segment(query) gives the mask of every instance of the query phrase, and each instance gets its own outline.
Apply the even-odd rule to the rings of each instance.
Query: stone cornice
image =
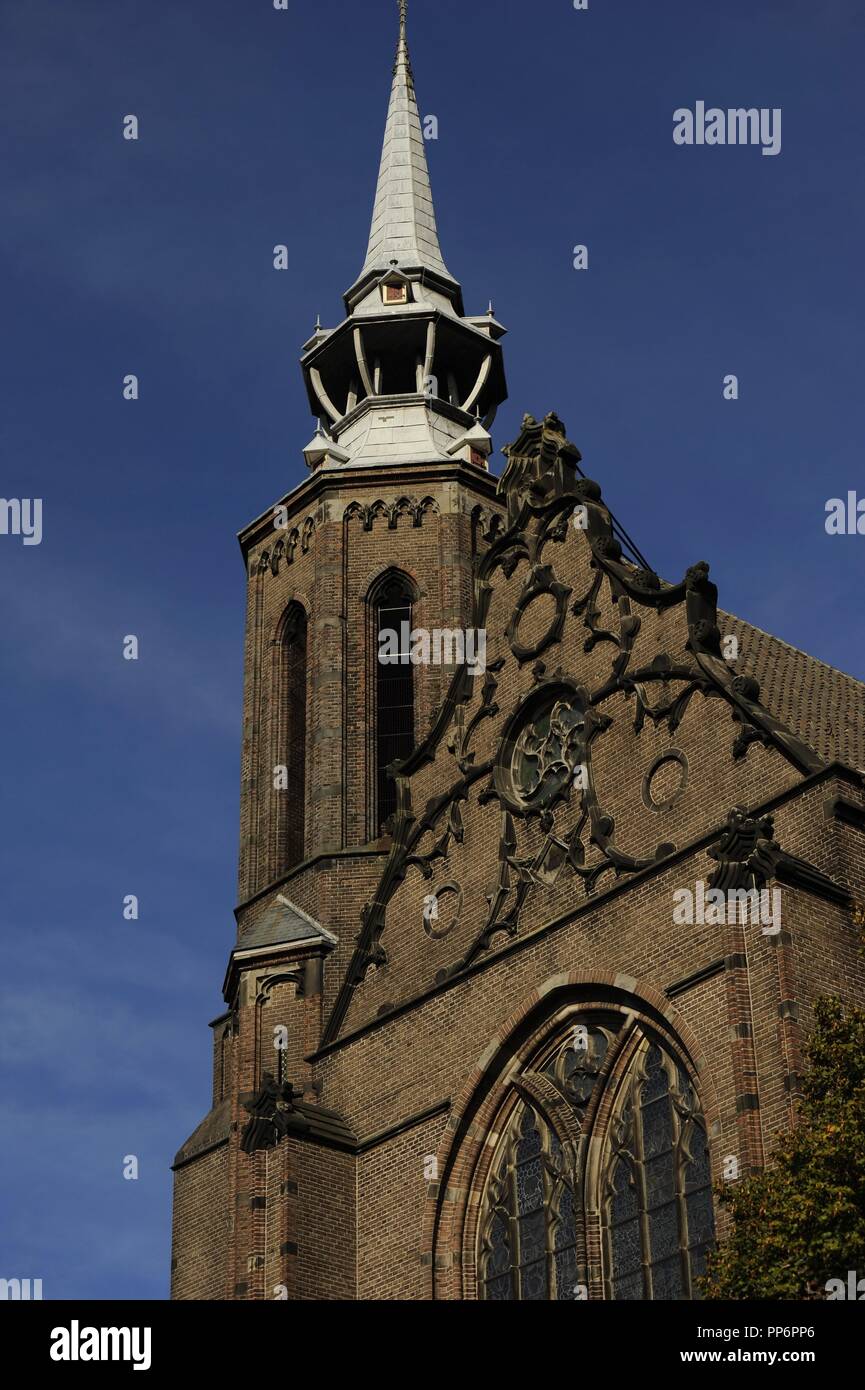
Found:
[[[304,514],[329,494],[350,491],[374,492],[377,497],[384,488],[394,488],[401,492],[428,482],[457,483],[499,509],[503,506],[497,494],[498,478],[461,460],[442,460],[441,462],[381,464],[316,472],[276,502],[238,534],[238,541],[245,561],[252,548],[273,533],[273,511],[276,506],[285,506],[289,522]]]
[[[309,959],[328,954],[336,943],[326,939],[309,937],[295,942],[285,942],[266,947],[236,948],[231,952],[223,984],[223,996],[227,1003],[234,1000],[235,989],[243,971],[293,964],[303,964]]]

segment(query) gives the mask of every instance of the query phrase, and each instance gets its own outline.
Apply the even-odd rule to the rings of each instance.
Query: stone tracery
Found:
[[[636,563],[628,562],[597,482],[576,476],[580,455],[553,414],[540,423],[527,415],[519,439],[505,451],[508,463],[498,488],[507,509],[507,525],[475,559],[475,628],[485,628],[499,574],[508,580],[525,568],[506,634],[505,655],[489,663],[482,685],[460,667],[423,743],[394,771],[397,790],[392,851],[375,898],[364,910],[354,960],[327,1027],[327,1040],[337,1036],[354,990],[371,968],[388,962],[384,935],[388,904],[414,864],[427,872],[435,858],[447,859],[454,837],[452,808],[468,801],[476,785],[479,807],[496,801],[500,807],[499,858],[486,895],[488,908],[483,925],[463,955],[435,978],[456,976],[487,950],[497,935],[516,936],[522,911],[533,890],[572,875],[592,895],[604,880],[642,871],[669,857],[677,846],[661,839],[649,854],[619,844],[615,817],[602,803],[592,769],[592,745],[613,726],[605,707],[614,695],[634,702],[633,731],[638,738],[647,722],[675,733],[695,696],[724,699],[741,730],[732,749],[735,760],[755,741],[776,749],[803,774],[822,768],[824,762],[759,704],[759,687],[721,657],[716,588],[703,561],[691,567],[680,584],[664,584],[636,551]],[[609,673],[593,690],[580,686],[564,664],[550,671],[540,656],[561,643],[568,611],[583,622],[585,652],[605,643],[614,649]],[[639,609],[662,611],[683,606],[688,633],[686,660],[659,651],[648,665],[631,666],[642,622]],[[586,592],[568,605],[572,592],[545,557],[546,547],[569,542],[575,508],[586,520],[579,533],[589,545],[594,576]],[[455,757],[459,777],[422,809],[413,807],[412,777],[436,756],[441,745]],[[512,657],[519,667],[533,659],[534,688],[508,713],[500,708],[501,672]],[[544,595],[554,603],[553,618],[535,640],[520,640],[521,621]],[[502,720],[494,757],[477,757],[472,743],[487,720]],[[616,624],[603,626],[600,598],[605,585]],[[524,824],[536,827],[530,852],[520,851]],[[439,831],[432,855],[419,852],[424,836]]]

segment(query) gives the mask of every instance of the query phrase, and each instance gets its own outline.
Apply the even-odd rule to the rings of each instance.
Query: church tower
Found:
[[[400,0],[397,50],[367,250],[357,279],[344,295],[345,317],[332,329],[317,324],[300,360],[316,429],[303,454],[310,476],[239,534],[248,581],[237,944],[224,982],[228,1011],[214,1021],[213,1108],[176,1159],[174,1298],[263,1298],[282,1287],[294,1298],[292,1181],[266,1151],[250,1158],[240,1150],[248,1100],[269,1076],[313,1104],[312,1129],[340,1126],[317,1101],[320,1084],[306,1059],[321,1039],[323,974],[344,975],[359,924],[359,906],[372,894],[388,854],[397,787],[386,769],[412,751],[444,699],[459,653],[453,638],[471,628],[474,557],[502,511],[488,466],[494,415],[507,396],[500,341],[506,331],[492,311],[467,316],[461,286],[446,266],[440,246],[407,35],[407,0]],[[378,633],[391,630],[404,647],[405,626],[444,633],[443,659],[434,665],[378,662]],[[347,1168],[336,1148],[333,1173],[319,1175],[321,1201],[334,1201]],[[267,1209],[281,1209],[280,1222],[267,1222]]]
[[[301,359],[316,431],[304,452],[309,476],[240,534],[247,585],[238,930],[223,984],[225,1010],[213,1023],[213,1105],[175,1157],[172,1297],[209,1300],[693,1300],[724,1217],[713,1193],[770,1162],[774,1136],[795,1124],[808,1030],[821,994],[862,1005],[865,976],[859,929],[865,897],[865,687],[724,611],[700,550],[680,581],[662,579],[611,514],[557,415],[525,416],[500,479],[488,472],[494,412],[506,396],[499,325],[492,310],[470,317],[439,243],[401,0],[396,61],[367,252],[337,327],[316,326]]]

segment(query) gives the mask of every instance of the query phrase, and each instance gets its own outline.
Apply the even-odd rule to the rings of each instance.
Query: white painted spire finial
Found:
[[[425,146],[412,73],[407,38],[407,0],[399,0],[399,38],[366,259],[356,286],[375,271],[384,272],[395,257],[403,271],[425,270],[458,287],[445,266],[438,240]]]
[[[407,37],[407,16],[408,0],[399,0],[399,34],[396,57],[395,71],[401,63],[405,66],[409,82],[413,83],[413,77]]]

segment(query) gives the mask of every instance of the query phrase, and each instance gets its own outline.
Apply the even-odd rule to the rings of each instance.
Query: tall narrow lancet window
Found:
[[[700,1298],[699,1283],[715,1233],[706,1131],[695,1089],[680,1062],[659,1041],[610,1013],[572,1024],[569,1039],[556,1041],[518,1081],[516,1103],[493,1126],[500,1134],[484,1184],[477,1235],[478,1297],[485,1300],[675,1300]]]
[[[397,759],[404,760],[413,751],[415,744],[414,711],[414,682],[410,643],[413,596],[411,585],[405,576],[393,574],[386,577],[372,596],[374,671],[374,730],[373,734],[375,778],[374,831],[377,835],[396,808],[396,784],[386,769]]]
[[[278,779],[276,824],[275,874],[281,874],[304,858],[306,787],[307,643],[307,616],[301,604],[293,603],[285,613],[278,640],[276,707],[277,711],[277,741],[275,765],[286,769],[284,778]]]
[[[609,1129],[602,1173],[602,1206],[604,1230],[607,1296],[617,1300],[678,1300],[699,1297],[698,1278],[705,1273],[706,1255],[715,1237],[708,1147],[704,1125],[691,1082],[670,1055],[646,1038],[632,1064]]]
[[[621,1021],[616,1015],[576,1020],[565,1036],[546,1048],[534,1067],[523,1074],[524,1088],[545,1097],[559,1113],[565,1106],[570,1115],[566,1127],[554,1125],[541,1106],[525,1098],[519,1101],[506,1121],[487,1177],[478,1232],[478,1296],[488,1301],[573,1301],[587,1274],[578,1257],[578,1247],[586,1248],[587,1240],[583,1174],[575,1162],[573,1139],[582,1128],[610,1044]]]
[[[480,1298],[491,1301],[537,1301],[573,1299],[576,1280],[575,1231],[572,1184],[568,1179],[560,1139],[529,1103],[518,1105],[491,1171],[480,1235]]]

